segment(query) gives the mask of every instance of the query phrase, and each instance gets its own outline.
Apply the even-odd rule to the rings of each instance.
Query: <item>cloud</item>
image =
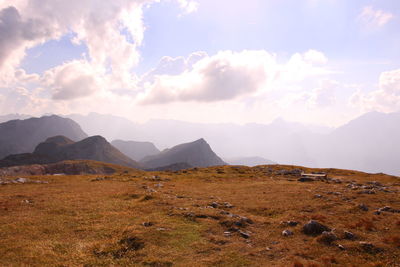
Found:
[[[56,38],[57,35],[52,26],[40,18],[33,18],[23,19],[18,10],[14,7],[11,6],[0,10],[0,73],[1,71],[0,80],[1,82],[6,83],[13,77],[14,68],[18,65],[25,55],[25,50],[49,38]]]
[[[379,89],[368,93],[362,93],[361,91],[357,91],[351,98],[350,102],[355,106],[359,107],[365,111],[375,110],[385,112],[392,112],[400,110],[400,68],[395,70],[389,71],[381,73],[379,80]]]
[[[327,63],[327,59],[321,52],[310,50],[303,54],[298,53],[292,56],[286,64],[279,64],[275,55],[263,50],[246,50],[241,52],[221,51],[215,55],[209,56],[203,53],[191,54],[186,61],[182,58],[172,59],[165,59],[161,61],[158,68],[146,75],[145,92],[140,95],[140,104],[156,104],[182,101],[213,102],[233,99],[243,96],[254,96],[269,90],[277,90],[302,81],[309,77],[330,74],[328,70],[314,65]],[[170,68],[165,71],[166,67],[174,66],[172,73]],[[178,75],[175,71],[181,71]]]
[[[199,4],[197,1],[191,0],[176,0],[182,9],[187,13],[191,13],[197,11]]]
[[[95,70],[89,63],[83,60],[75,60],[56,67],[45,72],[41,83],[51,90],[52,98],[56,100],[69,100],[88,96],[101,89],[103,84],[100,78],[102,75]]]
[[[358,17],[358,20],[362,22],[366,27],[370,29],[383,27],[385,25],[392,19],[395,17],[392,13],[377,9],[371,6],[365,6],[362,10]]]

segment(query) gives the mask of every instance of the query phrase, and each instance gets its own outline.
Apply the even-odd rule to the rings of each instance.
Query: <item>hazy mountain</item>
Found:
[[[277,163],[266,159],[261,157],[235,157],[237,158],[232,158],[224,159],[228,164],[233,165],[241,165],[253,167],[253,166],[262,165],[277,164]]]
[[[150,142],[125,141],[121,140],[115,140],[111,142],[111,144],[118,149],[123,153],[128,156],[132,159],[139,161],[141,160],[147,156],[154,155],[160,153],[160,150],[156,148],[154,144]]]
[[[140,133],[139,125],[125,118],[112,115],[94,113],[94,112],[87,115],[74,114],[63,116],[73,120],[77,122],[81,126],[84,131],[90,135],[100,135],[104,137],[109,140],[115,140],[119,139],[124,140],[129,140],[146,141],[151,140],[144,137],[144,134]]]
[[[63,135],[75,141],[78,141],[87,137],[86,133],[82,131],[81,127],[77,123],[70,119],[53,115],[51,116],[46,116],[39,118],[33,118],[22,120],[13,120],[6,122],[0,124],[0,159],[11,154],[15,154],[32,152],[37,145],[41,142],[52,136],[59,135]]]
[[[9,114],[5,115],[0,115],[0,123],[7,122],[7,121],[20,119],[21,120],[31,118],[32,116],[24,114]]]
[[[324,138],[324,143],[319,144],[319,148],[315,149],[312,153],[316,159],[319,167],[325,166],[349,169],[355,169],[370,172],[382,172],[400,175],[400,113],[392,113],[388,114],[375,112],[371,112],[361,116],[338,128]]]
[[[186,163],[194,167],[204,167],[220,165],[226,165],[226,163],[213,152],[209,144],[203,139],[200,139],[193,142],[181,144],[165,150],[156,155],[146,157],[146,158],[139,162],[147,168],[156,168],[166,166],[177,163]]]
[[[0,161],[0,166],[7,166],[33,164],[53,163],[65,160],[93,160],[116,164],[131,167],[139,168],[140,166],[137,162],[131,159],[114,147],[104,138],[100,136],[95,136],[89,137],[79,142],[75,142],[64,136],[56,136],[47,139],[46,141],[39,144],[36,148],[33,153],[28,153],[12,155],[9,156]]]

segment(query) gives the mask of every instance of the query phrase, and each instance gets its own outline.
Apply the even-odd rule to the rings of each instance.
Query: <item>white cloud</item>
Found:
[[[359,21],[360,21],[368,28],[379,28],[383,26],[389,22],[390,20],[394,18],[394,16],[392,13],[377,9],[371,6],[365,6],[362,10],[358,17]]]
[[[326,57],[320,52],[311,50],[303,54],[298,53],[292,56],[286,64],[279,64],[275,55],[263,50],[251,51],[244,51],[240,52],[222,51],[213,56],[209,56],[203,53],[198,53],[189,56],[186,61],[182,58],[173,59],[169,58],[161,61],[159,68],[144,76],[147,82],[145,92],[141,94],[141,103],[150,104],[183,101],[190,101],[209,102],[233,99],[243,96],[252,96],[264,93],[269,90],[278,90],[305,80],[310,77],[326,75],[330,73],[327,69],[315,65],[327,63]]]
[[[101,89],[104,84],[101,80],[102,74],[96,71],[91,64],[83,60],[75,60],[56,67],[45,72],[42,83],[50,89],[51,91],[52,98],[56,100],[68,100],[88,96]]]
[[[396,69],[398,70],[394,70],[381,73],[379,80],[379,89],[368,93],[363,93],[360,91],[356,92],[351,98],[351,103],[356,106],[361,107],[365,111],[375,110],[385,112],[392,112],[400,110],[400,69]]]
[[[197,1],[191,0],[176,0],[182,9],[187,13],[191,13],[197,11],[199,4]]]

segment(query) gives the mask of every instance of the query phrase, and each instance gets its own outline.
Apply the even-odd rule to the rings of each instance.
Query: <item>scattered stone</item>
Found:
[[[168,229],[160,227],[155,230],[159,231],[165,231]]]
[[[368,206],[362,203],[363,204],[360,204],[358,205],[359,209],[363,210],[364,211],[368,211],[369,210]]]
[[[309,177],[302,177],[297,180],[300,182],[312,182],[317,181],[313,178]]]
[[[278,170],[277,173],[279,175],[287,175],[300,176],[302,172],[302,170],[300,169],[293,169],[291,170]]]
[[[300,223],[296,221],[282,221],[280,224],[283,226],[291,226],[293,227],[298,225]]]
[[[371,182],[367,182],[367,184],[368,184],[376,186],[381,187],[383,186],[383,184],[377,181],[369,181]]]
[[[233,208],[234,206],[228,202],[218,203],[220,202],[213,202],[207,205],[210,207],[215,208]]]
[[[344,231],[344,238],[350,240],[352,240],[356,237],[355,236],[352,232],[346,231]]]
[[[282,236],[286,236],[285,237],[293,235],[293,232],[290,230],[286,230],[288,229],[282,231]]]
[[[23,200],[22,203],[29,204],[33,204],[33,201],[31,200]]]
[[[315,194],[314,197],[315,198],[322,198],[323,196],[319,194]]]
[[[16,178],[14,181],[17,183],[26,183],[30,181],[29,179],[25,178],[18,177],[20,178]]]
[[[371,254],[375,254],[383,251],[382,250],[382,249],[377,247],[373,244],[368,242],[360,241],[362,242],[359,242],[360,247],[366,252]]]
[[[246,239],[250,238],[251,234],[250,236],[250,233],[240,230],[238,231],[241,236],[242,237]]]
[[[141,224],[145,227],[150,227],[154,225],[154,223],[150,222],[144,222]]]
[[[161,183],[160,183],[153,185],[157,188],[161,188],[165,186]]]
[[[391,208],[390,206],[384,206],[386,207],[379,208],[375,213],[379,214],[378,215],[383,212],[399,213],[400,213],[400,210]]]
[[[343,245],[339,244],[337,245],[340,250],[345,250],[345,247]]]
[[[326,244],[330,244],[338,239],[336,235],[333,232],[329,231],[324,231],[318,239],[318,241]]]
[[[311,219],[308,223],[303,226],[303,232],[308,235],[319,235],[323,233],[324,231],[329,232],[331,229],[328,227],[316,221],[312,220]]]
[[[224,234],[226,236],[230,236],[232,233],[228,231],[225,231]]]

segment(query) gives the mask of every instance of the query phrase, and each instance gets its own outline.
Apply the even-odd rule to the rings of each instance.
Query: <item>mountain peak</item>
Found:
[[[156,168],[171,165],[177,163],[186,163],[194,167],[204,167],[220,165],[227,165],[224,161],[214,153],[209,144],[202,138],[195,141],[178,145],[166,150],[165,150],[158,154],[153,156],[149,156],[145,158],[141,161],[147,168]]]

